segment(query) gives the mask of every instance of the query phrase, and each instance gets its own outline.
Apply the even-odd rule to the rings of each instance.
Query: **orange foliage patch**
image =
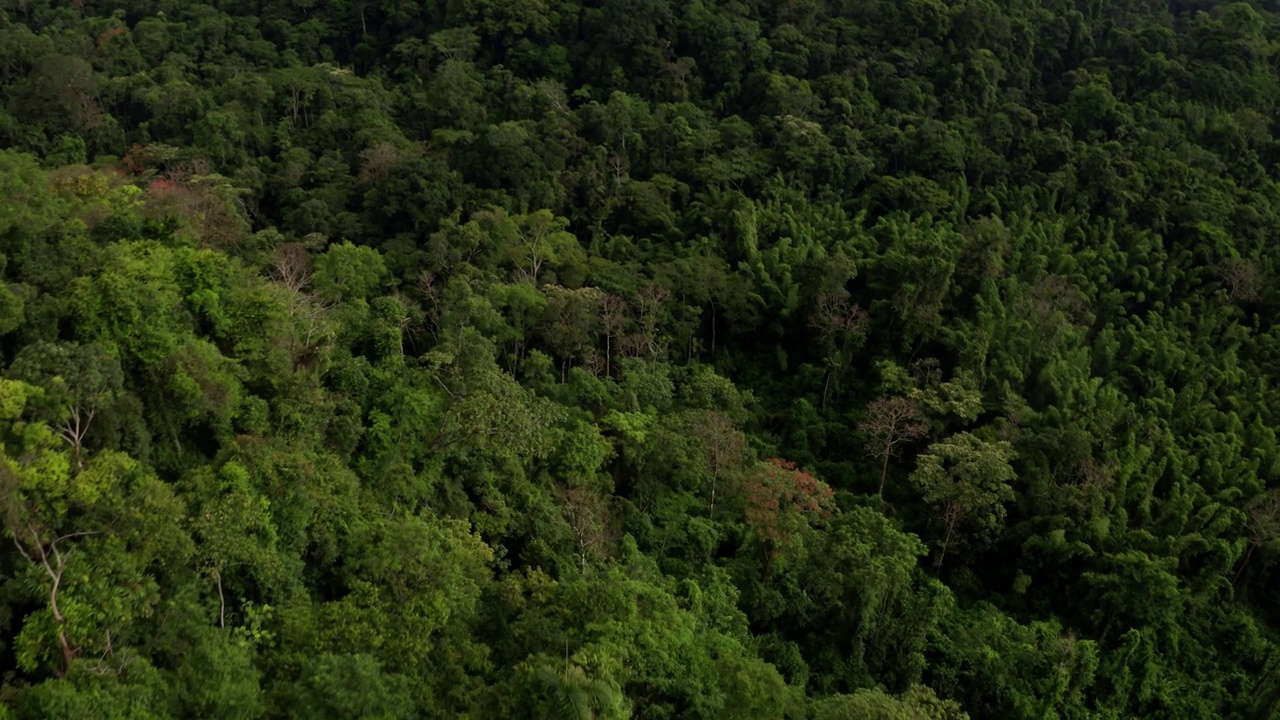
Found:
[[[834,492],[831,487],[789,461],[770,457],[743,483],[747,501],[746,518],[749,525],[764,537],[777,542],[784,542],[813,520],[821,520],[830,516]]]

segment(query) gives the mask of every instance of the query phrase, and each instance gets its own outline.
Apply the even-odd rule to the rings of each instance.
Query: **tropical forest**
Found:
[[[0,719],[897,720],[1280,717],[1280,5],[1252,0],[0,0]]]

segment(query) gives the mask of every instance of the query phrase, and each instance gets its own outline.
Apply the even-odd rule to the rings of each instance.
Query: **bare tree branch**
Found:
[[[873,401],[867,408],[867,415],[857,427],[868,436],[868,453],[882,460],[882,469],[878,489],[878,496],[883,497],[889,460],[900,452],[902,444],[922,437],[929,432],[917,403],[910,398],[882,396]]]

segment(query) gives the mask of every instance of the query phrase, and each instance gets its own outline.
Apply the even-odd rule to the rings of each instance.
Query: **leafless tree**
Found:
[[[965,518],[966,514],[964,505],[960,500],[953,498],[943,502],[940,515],[946,530],[941,549],[935,561],[935,570],[940,569],[947,553],[957,525]]]
[[[288,243],[277,248],[272,257],[272,265],[271,278],[283,284],[291,290],[301,292],[309,285],[313,276],[313,263],[311,255],[300,243]]]
[[[595,350],[589,350],[583,360],[583,364],[594,376],[599,377],[605,376],[607,369],[607,359]]]
[[[573,535],[582,570],[585,571],[588,560],[604,557],[608,547],[617,534],[607,496],[593,489],[581,486],[573,486],[557,490],[563,516]]]
[[[600,307],[601,323],[606,342],[605,355],[605,375],[609,376],[611,372],[612,342],[615,337],[619,337],[629,322],[627,302],[619,296],[611,294],[605,294],[601,300]]]
[[[661,340],[659,326],[660,314],[670,298],[670,291],[665,287],[650,281],[637,293],[636,302],[641,330],[639,341],[646,354],[653,360],[665,354],[666,346]]]
[[[77,404],[71,404],[67,418],[53,428],[71,447],[76,470],[82,469],[83,463],[82,453],[84,440],[87,433],[97,412],[97,408],[93,406]]]
[[[869,323],[869,314],[856,303],[851,303],[849,298],[838,292],[827,292],[818,297],[814,311],[810,319],[810,325],[817,333],[821,341],[838,345],[842,344],[847,336],[864,333]]]
[[[208,175],[212,170],[207,161],[198,158],[178,162],[172,165],[164,174],[164,179],[174,185],[185,187],[196,177]]]
[[[819,342],[826,346],[828,368],[824,385],[822,404],[825,408],[832,379],[843,372],[846,362],[846,354],[853,340],[865,334],[869,324],[870,315],[856,303],[852,303],[843,291],[831,291],[820,294],[808,324],[816,332]]]
[[[1085,513],[1090,509],[1097,498],[1104,496],[1114,484],[1114,475],[1109,467],[1091,457],[1076,460],[1068,458],[1054,466],[1049,474],[1051,498],[1055,503],[1076,513]]]
[[[1037,322],[1043,325],[1049,322],[1055,313],[1061,312],[1072,322],[1081,323],[1087,318],[1089,310],[1087,301],[1074,284],[1065,278],[1054,275],[1042,275],[1031,284],[1029,293],[1032,313]]]
[[[295,370],[309,363],[328,328],[326,317],[330,310],[336,305],[336,301],[324,301],[308,290],[314,273],[312,257],[304,245],[300,243],[289,243],[277,248],[272,259],[271,278],[288,289],[287,312],[296,324],[295,331],[289,334],[289,351],[294,360]]]
[[[1233,578],[1233,584],[1237,581],[1247,566],[1256,550],[1280,538],[1280,489],[1273,489],[1255,498],[1245,507],[1245,528],[1248,532],[1248,549],[1237,572]]]
[[[433,271],[425,270],[419,275],[416,284],[416,288],[423,301],[425,325],[435,340],[439,341],[440,319],[440,309],[441,289],[439,279]]]
[[[87,130],[92,130],[101,124],[106,115],[97,101],[91,96],[86,93],[75,93],[73,97],[74,116],[79,126]]]
[[[619,353],[625,358],[637,358],[645,355],[651,344],[649,339],[641,332],[633,332],[625,335],[619,339]]]
[[[609,168],[612,172],[613,186],[615,189],[625,184],[628,174],[628,165],[626,159],[618,155],[611,155],[608,162]]]
[[[1241,258],[1230,258],[1218,266],[1218,271],[1227,286],[1230,297],[1242,302],[1255,302],[1261,299],[1264,282],[1263,275],[1257,264],[1249,260]]]
[[[704,455],[711,478],[709,505],[709,517],[713,519],[717,498],[718,484],[726,474],[745,468],[747,456],[747,443],[744,435],[724,412],[717,410],[696,411],[691,417],[692,422],[691,431],[702,441]]]
[[[385,178],[400,161],[400,154],[395,145],[389,142],[380,142],[367,148],[360,153],[361,165],[359,180],[363,183],[371,183]]]
[[[868,436],[867,447],[869,454],[882,460],[882,471],[877,495],[883,497],[889,460],[899,453],[903,444],[925,436],[928,431],[918,404],[910,398],[882,396],[873,401],[867,408],[866,416],[858,425],[859,430]]]

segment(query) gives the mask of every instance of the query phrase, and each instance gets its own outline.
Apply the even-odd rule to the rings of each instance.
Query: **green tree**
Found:
[[[916,685],[912,687],[900,697],[895,697],[878,689],[860,690],[850,695],[838,695],[821,698],[811,703],[811,716],[817,720],[850,720],[865,718],[869,720],[966,720],[970,716],[963,711],[958,703],[938,698],[930,688]]]
[[[5,526],[25,564],[26,590],[47,608],[28,615],[15,642],[21,668],[28,673],[50,666],[59,676],[68,674],[82,655],[100,655],[99,667],[127,661],[130,642],[137,639],[137,625],[152,614],[161,600],[154,567],[181,566],[194,550],[180,523],[185,509],[172,490],[127,456],[109,451],[93,456],[79,473],[72,474],[72,462],[55,432],[42,423],[22,420],[22,413],[35,388],[16,381],[0,380],[0,422],[4,422],[5,442],[0,467],[0,495]]]
[[[919,458],[916,470],[911,474],[911,480],[921,492],[923,500],[936,508],[944,526],[944,535],[935,564],[940,567],[950,547],[957,528],[969,524],[980,534],[988,535],[1000,530],[1005,514],[1005,504],[1015,499],[1010,483],[1018,478],[1009,463],[1016,455],[1007,441],[985,441],[966,431],[931,445]]]
[[[99,412],[110,408],[123,392],[123,374],[118,358],[103,344],[76,345],[35,342],[23,348],[10,366],[9,376],[43,388],[44,392],[37,402],[46,408],[45,419],[70,446],[73,463],[78,470],[82,468],[82,455],[85,438]]]
[[[408,677],[387,673],[377,659],[367,654],[324,654],[306,659],[300,671],[300,679],[281,693],[280,710],[284,716],[292,718],[364,718],[386,720],[416,717]]]

